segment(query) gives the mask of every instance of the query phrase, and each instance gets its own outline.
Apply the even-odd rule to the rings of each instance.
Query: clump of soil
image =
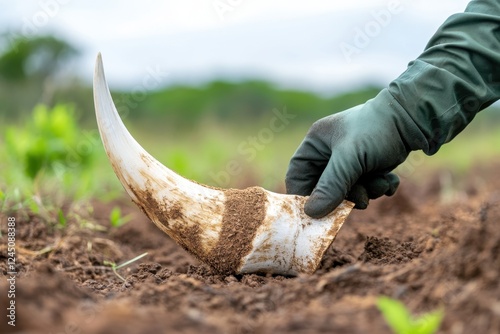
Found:
[[[418,252],[415,251],[415,244],[412,242],[408,242],[398,243],[386,237],[382,238],[378,238],[373,236],[367,238],[364,247],[364,252],[360,255],[359,259],[366,263],[371,263],[383,265],[384,264],[395,264],[408,262],[414,258],[418,257]]]
[[[441,204],[439,191],[427,185],[418,186],[405,182],[401,186],[404,192],[403,203],[398,205],[398,197],[374,201],[367,210],[352,213],[323,259],[320,269],[314,274],[295,277],[252,275],[227,275],[215,272],[193,258],[155,226],[128,200],[111,203],[93,202],[94,211],[88,218],[94,227],[84,226],[77,221],[70,221],[65,229],[53,227],[36,214],[20,212],[0,213],[2,241],[5,237],[7,215],[14,215],[18,221],[16,238],[17,256],[16,305],[18,305],[16,327],[8,326],[5,320],[0,321],[0,332],[48,333],[52,332],[95,333],[302,333],[326,332],[343,333],[389,333],[388,329],[375,305],[377,296],[385,295],[402,300],[414,314],[444,307],[445,316],[440,333],[497,333],[500,326],[500,193],[499,164],[493,164],[478,174],[473,171],[463,184],[468,188],[453,201]],[[117,229],[108,225],[107,218],[112,208],[120,205],[124,214],[133,214],[134,220]],[[147,251],[148,256],[118,272],[127,280],[121,281],[103,261],[123,262]],[[0,271],[6,275],[6,252],[4,241],[0,247]],[[3,292],[0,296],[1,305],[6,305],[7,297]],[[6,281],[1,280],[0,291],[6,291]],[[476,182],[479,175],[489,182]],[[97,224],[104,226],[106,231],[94,228]]]

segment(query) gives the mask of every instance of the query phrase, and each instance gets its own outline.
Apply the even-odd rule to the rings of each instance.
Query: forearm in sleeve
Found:
[[[412,149],[421,149],[428,154],[436,153],[441,145],[449,141],[466,127],[477,113],[500,98],[500,0],[477,0],[469,3],[465,12],[451,16],[438,30],[429,42],[424,52],[415,60],[410,63],[406,71],[389,85],[389,92],[414,121],[423,138],[411,144]]]

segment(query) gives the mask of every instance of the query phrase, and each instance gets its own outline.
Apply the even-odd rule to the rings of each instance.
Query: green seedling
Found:
[[[110,266],[116,276],[119,278],[124,282],[127,280],[121,276],[117,271],[119,269],[129,265],[149,254],[146,252],[138,256],[119,265],[111,261],[103,261],[104,265]]]
[[[122,216],[120,207],[114,207],[111,212],[110,215],[110,222],[113,227],[117,228],[123,225],[132,219],[130,215]]]
[[[383,316],[386,322],[395,334],[435,334],[439,328],[445,312],[441,309],[432,312],[426,313],[418,317],[413,317],[404,304],[397,300],[382,296],[378,298],[377,305]]]
[[[62,211],[62,210],[59,209],[58,212],[58,220],[59,226],[63,228],[67,226],[67,219]]]

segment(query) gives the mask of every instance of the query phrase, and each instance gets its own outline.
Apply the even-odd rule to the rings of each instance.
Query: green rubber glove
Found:
[[[355,202],[357,208],[366,208],[369,199],[394,194],[399,182],[390,171],[405,160],[410,151],[420,149],[430,156],[465,128],[478,112],[500,98],[500,0],[477,0],[471,2],[464,13],[453,15],[439,28],[420,57],[409,64],[408,69],[377,96],[363,105],[323,118],[314,124],[291,160],[286,178],[287,192],[291,194],[310,195],[304,209],[309,216],[319,218],[331,212],[345,198]]]
[[[387,90],[383,90],[378,96],[364,104],[319,120],[313,125],[292,159],[287,173],[286,184],[288,193],[307,195],[312,194],[305,206],[305,212],[312,217],[321,217],[332,211],[346,197],[355,203],[357,208],[363,209],[367,207],[369,199],[394,194],[399,183],[397,176],[389,172],[406,159],[410,151],[419,147],[414,142],[425,140],[412,119]]]

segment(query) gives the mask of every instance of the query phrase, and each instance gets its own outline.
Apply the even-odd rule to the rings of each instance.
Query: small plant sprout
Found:
[[[426,313],[418,317],[413,317],[404,304],[399,301],[386,297],[382,296],[377,299],[377,306],[384,318],[386,322],[395,334],[432,334],[436,333],[440,326],[444,313],[443,309],[439,309],[432,312]]]
[[[110,215],[110,222],[113,227],[117,228],[123,225],[132,219],[130,215],[124,216],[122,216],[121,209],[118,207],[114,207],[111,212]]]
[[[146,252],[142,254],[138,256],[119,265],[111,261],[103,261],[104,265],[110,266],[116,276],[122,280],[124,282],[127,280],[121,276],[117,271],[119,269],[127,266],[135,262],[149,254]]]
[[[58,212],[58,222],[60,227],[64,227],[63,228],[67,226],[67,219],[64,214],[62,210],[59,209]]]

